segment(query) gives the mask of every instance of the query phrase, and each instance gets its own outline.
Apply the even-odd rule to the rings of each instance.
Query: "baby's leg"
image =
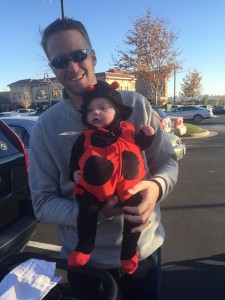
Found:
[[[77,221],[77,225],[78,237],[79,241],[74,251],[69,255],[68,260],[68,266],[81,266],[86,264],[90,258],[92,252],[94,247],[96,234],[97,224],[98,215],[103,203],[99,202],[97,198],[93,195],[87,192],[85,192],[82,197],[79,201],[79,211]]]
[[[137,250],[137,244],[141,233],[132,233],[131,230],[139,224],[136,223],[129,222],[129,221],[124,219],[123,236],[121,254],[121,264],[126,273],[132,274],[137,269],[138,265],[138,258],[139,254]],[[136,206],[141,202],[142,198],[141,194],[136,194],[130,198],[123,203],[123,206]]]

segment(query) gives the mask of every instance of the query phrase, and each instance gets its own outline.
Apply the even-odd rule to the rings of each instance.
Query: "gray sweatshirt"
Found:
[[[69,180],[69,163],[71,150],[75,140],[84,128],[79,110],[76,110],[69,100],[62,100],[42,114],[37,121],[33,129],[30,142],[31,151],[29,161],[29,178],[34,211],[38,220],[43,223],[56,224],[58,228],[58,239],[62,246],[62,257],[67,258],[68,254],[73,251],[78,241],[76,226],[78,210],[79,208],[73,193],[73,187],[74,183]],[[143,154],[150,173],[149,176],[159,182],[162,188],[162,195],[160,201],[165,198],[172,189],[177,181],[178,167],[176,155],[172,146],[165,133],[161,128],[153,113],[152,109],[148,101],[141,95],[137,93],[128,91],[121,91],[122,97],[125,104],[133,107],[133,112],[129,120],[138,132],[142,124],[150,124],[155,130],[156,134],[155,139],[151,146]],[[122,236],[123,216],[121,215],[109,219],[100,213],[98,221],[97,233],[94,251],[89,262],[89,265],[102,268],[114,268],[120,266],[120,255]],[[159,204],[158,202],[151,217],[151,223],[141,234],[138,244],[138,250],[140,254],[139,260],[146,258],[162,245],[165,236],[163,227],[160,221],[161,217]]]

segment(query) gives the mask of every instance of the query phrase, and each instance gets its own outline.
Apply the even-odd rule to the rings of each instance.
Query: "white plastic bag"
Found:
[[[62,276],[55,276],[56,264],[55,262],[48,262],[43,260],[35,259],[30,259],[23,263],[22,263],[8,273],[3,279],[0,283],[0,300],[39,300],[43,299],[46,294],[61,280]]]

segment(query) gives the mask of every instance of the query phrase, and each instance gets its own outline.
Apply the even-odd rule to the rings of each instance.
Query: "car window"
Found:
[[[23,142],[27,149],[29,146],[30,135],[26,128],[22,127],[24,126],[14,125],[8,124],[13,130],[20,138]]]
[[[166,118],[167,116],[167,115],[162,109],[156,108],[155,109],[156,111],[162,119]]]
[[[196,109],[193,107],[186,107],[186,110],[189,111],[194,111]]]

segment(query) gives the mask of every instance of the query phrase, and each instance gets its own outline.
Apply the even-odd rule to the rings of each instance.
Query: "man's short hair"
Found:
[[[44,30],[40,30],[40,31],[42,35],[41,45],[43,48],[43,49],[47,56],[48,56],[47,49],[47,42],[49,37],[54,34],[62,31],[69,30],[73,29],[79,31],[83,37],[87,42],[89,47],[92,48],[92,47],[89,36],[83,24],[79,21],[69,18],[66,17],[61,19],[59,18],[57,19],[46,27]]]

